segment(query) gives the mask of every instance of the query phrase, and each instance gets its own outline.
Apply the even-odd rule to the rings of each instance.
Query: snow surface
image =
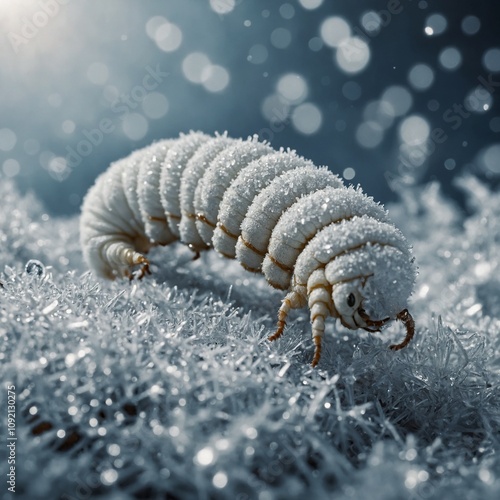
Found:
[[[17,437],[16,494],[9,496],[4,478],[0,490],[4,498],[51,499],[99,498],[223,498],[243,500],[284,498],[389,499],[469,498],[496,499],[500,497],[500,277],[500,197],[470,177],[461,180],[470,204],[467,215],[441,196],[437,184],[406,190],[401,202],[390,207],[390,215],[413,244],[420,275],[409,307],[416,321],[416,339],[405,349],[396,353],[388,350],[389,343],[403,339],[403,325],[395,323],[379,335],[349,331],[329,320],[319,368],[310,368],[313,350],[307,311],[293,312],[283,338],[272,345],[266,339],[273,330],[282,293],[269,288],[262,277],[246,273],[238,264],[210,252],[193,262],[191,252],[179,244],[152,251],[153,276],[140,282],[98,280],[85,270],[80,251],[77,218],[50,218],[33,196],[21,196],[11,183],[1,182],[0,245],[0,377],[3,387],[2,401],[6,401],[8,383],[16,384]],[[6,464],[6,446],[1,445],[0,464]],[[6,404],[2,405],[2,426],[6,430]],[[29,263],[30,259],[39,259],[44,267]]]

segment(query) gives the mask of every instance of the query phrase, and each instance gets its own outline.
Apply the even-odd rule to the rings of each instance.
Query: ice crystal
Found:
[[[21,196],[9,183],[1,185],[0,246],[0,375],[3,382],[16,385],[17,438],[16,496],[20,498],[305,498],[480,498],[499,498],[500,365],[500,316],[498,266],[500,259],[499,197],[471,178],[461,180],[471,205],[467,216],[443,199],[436,185],[407,191],[405,200],[391,207],[390,213],[413,245],[419,272],[410,308],[417,324],[414,342],[396,354],[387,346],[405,333],[397,323],[379,335],[349,331],[329,321],[321,363],[314,371],[309,365],[313,351],[306,311],[292,313],[284,337],[274,345],[267,342],[282,295],[256,276],[212,252],[193,262],[189,251],[179,245],[152,251],[153,276],[138,283],[100,281],[86,271],[79,251],[76,219],[50,219],[32,196]],[[2,446],[0,460],[6,464],[6,449]]]

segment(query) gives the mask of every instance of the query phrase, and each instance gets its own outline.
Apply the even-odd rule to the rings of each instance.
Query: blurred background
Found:
[[[22,190],[34,190],[53,214],[77,213],[83,196],[96,177],[112,162],[153,141],[198,128],[208,133],[227,130],[232,137],[256,134],[276,147],[289,147],[320,165],[327,165],[350,183],[360,183],[366,192],[386,203],[406,186],[438,179],[451,196],[459,198],[452,181],[464,172],[471,172],[495,186],[500,176],[500,37],[498,27],[500,4],[492,1],[346,0],[112,0],[0,0],[0,180],[14,178]]]

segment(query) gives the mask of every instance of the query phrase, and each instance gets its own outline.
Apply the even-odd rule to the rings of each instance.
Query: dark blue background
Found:
[[[0,170],[2,178],[14,177],[22,189],[33,189],[53,213],[69,214],[76,212],[87,189],[110,162],[159,138],[176,136],[179,132],[197,128],[210,133],[227,130],[233,137],[259,133],[276,147],[290,147],[319,164],[326,164],[341,175],[348,166],[356,172],[351,182],[359,184],[379,201],[389,201],[402,186],[438,178],[449,193],[456,196],[451,180],[466,170],[495,183],[500,173],[500,153],[493,168],[486,168],[482,159],[484,148],[499,143],[500,115],[497,97],[500,87],[489,88],[492,103],[487,111],[469,113],[459,121],[446,120],[443,113],[457,105],[463,106],[466,96],[478,86],[480,77],[500,83],[500,72],[490,72],[482,61],[485,51],[500,46],[498,31],[499,8],[495,1],[374,1],[324,0],[318,9],[305,10],[298,0],[279,1],[237,0],[234,9],[225,16],[215,13],[208,0],[174,0],[166,1],[108,0],[100,2],[66,0],[6,2],[0,9],[0,84]],[[428,144],[428,157],[422,166],[401,166],[399,156],[399,125],[405,116],[396,118],[377,147],[368,150],[355,139],[366,105],[394,84],[408,88],[414,101],[406,116],[417,115],[425,119],[431,130],[443,129],[446,140]],[[326,45],[317,51],[309,49],[310,40],[318,37],[321,24],[329,16],[341,16],[357,33],[363,33],[362,15],[370,10],[376,11],[398,10],[374,37],[365,35],[372,56],[364,71],[347,75],[333,61],[334,50]],[[170,109],[161,119],[148,119],[147,135],[134,141],[121,130],[122,113],[118,113],[109,96],[128,93],[142,82],[148,68],[158,66],[168,74],[154,91],[167,97]],[[266,97],[276,93],[277,82],[286,73],[297,73],[308,83],[307,101],[321,109],[323,123],[317,132],[307,136],[296,129],[288,116],[272,125],[260,110]],[[214,64],[224,67],[231,77],[228,85],[222,92],[212,92],[187,80],[182,70],[182,61],[192,52],[204,52]],[[146,33],[146,23],[154,16],[163,16],[182,30],[182,41],[177,50],[164,53]],[[52,157],[65,158],[103,119],[112,124],[113,132],[94,136],[97,143],[82,161],[59,170]],[[434,83],[424,91],[413,90],[408,80],[409,70],[420,62],[434,69]],[[45,6],[58,1],[56,12],[30,37],[21,42],[19,37]],[[462,55],[462,65],[454,71],[443,70],[438,61],[440,50],[453,45]],[[439,12],[448,20],[444,33],[428,37],[424,32],[427,18]],[[106,65],[110,76],[103,85],[90,82],[87,71],[94,62]],[[285,48],[276,48],[271,41],[274,29],[284,28],[291,33],[291,43]],[[268,59],[260,65],[248,61],[249,50],[258,43],[267,47]],[[469,36],[460,28],[463,18],[472,14],[480,18],[480,31]],[[356,82],[362,91],[355,101],[343,96],[346,82]],[[445,160],[452,160],[453,169],[446,169]],[[132,111],[142,113],[141,103]]]

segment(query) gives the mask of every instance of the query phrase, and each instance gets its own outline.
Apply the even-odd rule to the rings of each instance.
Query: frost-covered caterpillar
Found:
[[[229,138],[225,135],[209,136],[199,132],[191,132],[176,139],[157,142],[113,164],[97,180],[84,199],[80,227],[84,259],[95,273],[106,278],[125,277],[142,277],[149,272],[149,263],[144,254],[154,245],[167,245],[179,239],[196,253],[212,247],[224,256],[237,259],[246,270],[263,273],[271,286],[288,292],[279,310],[277,331],[268,339],[275,340],[282,335],[289,310],[309,306],[315,349],[312,366],[319,362],[326,318],[331,315],[348,328],[377,332],[391,319],[399,319],[406,325],[406,337],[402,343],[390,347],[395,350],[405,347],[414,335],[414,322],[406,307],[415,280],[415,270],[409,247],[403,235],[389,222],[386,211],[358,188],[346,187],[336,175],[289,150],[276,151],[255,137],[246,140]]]

